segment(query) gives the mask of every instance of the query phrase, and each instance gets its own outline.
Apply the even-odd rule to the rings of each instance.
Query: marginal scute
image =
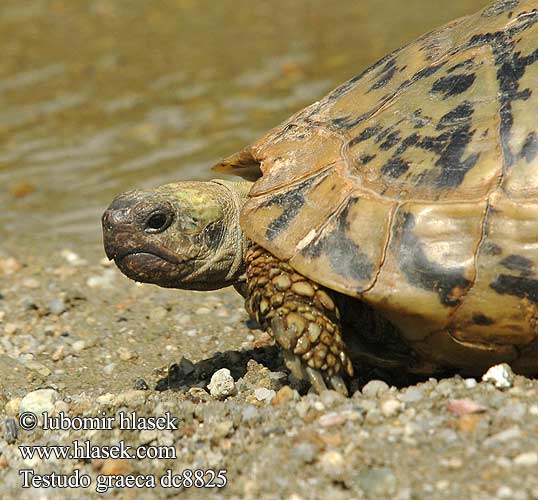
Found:
[[[505,362],[511,363],[518,358],[518,353],[516,348],[510,345],[499,346],[478,340],[468,344],[457,339],[449,331],[443,330],[434,333],[421,342],[411,342],[412,348],[424,358],[440,366],[457,366],[462,374],[475,376],[481,374],[492,365]]]
[[[462,332],[458,338],[467,341],[477,339],[498,344],[511,344],[524,345],[538,339],[538,329],[532,320],[538,316],[538,204],[532,203],[514,202],[501,193],[491,198],[483,239],[476,256],[476,280],[474,285],[452,319],[454,328]],[[495,329],[486,324],[476,324],[473,317],[477,310],[487,316],[495,325]],[[502,250],[497,253],[488,252],[487,247],[495,246]]]
[[[375,280],[377,271],[381,265],[384,249],[389,236],[390,222],[393,205],[382,200],[373,200],[361,197],[354,192],[327,221],[324,226],[318,229],[310,240],[296,248],[296,252],[289,263],[299,271],[314,278],[323,285],[346,294],[357,296],[370,287]]]
[[[241,223],[247,234],[251,239],[257,242],[276,256],[284,260],[288,260],[295,254],[297,245],[310,233],[320,227],[328,220],[339,204],[345,200],[351,190],[351,184],[344,174],[344,167],[341,163],[312,176],[301,182],[290,185],[287,189],[254,198],[246,204],[241,215]]]
[[[399,327],[408,339],[422,339],[432,332],[447,327],[452,313],[458,307],[475,280],[475,254],[481,238],[482,223],[486,206],[486,202],[461,204],[405,204],[399,207],[392,224],[392,232],[383,265],[374,286],[363,295],[364,299],[386,315],[389,320]]]

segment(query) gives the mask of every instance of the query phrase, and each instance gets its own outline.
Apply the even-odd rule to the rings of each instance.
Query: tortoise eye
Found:
[[[170,225],[172,221],[172,217],[167,213],[163,211],[156,211],[149,216],[146,222],[145,227],[145,232],[154,234],[162,232],[167,229]]]

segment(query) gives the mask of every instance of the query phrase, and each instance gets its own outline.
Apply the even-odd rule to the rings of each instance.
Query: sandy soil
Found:
[[[428,498],[521,499],[538,498],[538,400],[538,383],[518,375],[502,390],[489,383],[456,377],[396,388],[381,380],[366,381],[377,374],[367,374],[355,384],[357,391],[347,400],[331,390],[320,396],[308,392],[308,388],[290,378],[268,336],[247,320],[240,297],[232,290],[204,293],[166,290],[130,282],[96,252],[86,254],[60,248],[44,254],[4,244],[0,247],[0,498],[97,498],[96,485],[101,485],[102,495],[124,498],[270,498],[305,499],[394,498],[399,500]],[[39,414],[43,410],[50,417],[65,415],[74,427],[84,417],[110,417],[110,429],[43,429],[41,420],[35,430],[22,430],[19,419],[23,412]],[[74,446],[73,441],[95,447],[90,457],[40,459],[37,455],[24,457],[19,446]],[[119,443],[165,455],[157,458],[124,459],[106,458],[103,451]],[[139,420],[137,429],[121,429],[120,413],[127,417],[134,411],[138,417],[169,416],[165,430],[146,429],[152,420]],[[160,483],[162,476],[182,474],[183,487],[130,488],[121,486],[137,477],[140,484]],[[37,488],[38,482],[74,480],[85,474],[91,483],[87,488]],[[224,488],[199,487],[211,480],[212,472],[199,472],[197,484],[185,470],[215,471],[228,480]],[[21,487],[31,474],[19,470],[34,470],[34,487]],[[213,374],[224,367],[231,373],[220,371],[208,389]],[[173,449],[177,458],[166,456]]]

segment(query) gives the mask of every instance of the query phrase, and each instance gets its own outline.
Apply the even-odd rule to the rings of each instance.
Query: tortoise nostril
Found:
[[[145,225],[145,231],[148,233],[158,233],[162,232],[169,227],[172,219],[170,215],[162,211],[158,211],[151,214],[148,218]]]

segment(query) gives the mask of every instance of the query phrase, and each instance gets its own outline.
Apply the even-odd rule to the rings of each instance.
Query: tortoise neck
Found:
[[[247,238],[240,226],[239,218],[241,210],[247,200],[249,192],[253,183],[246,181],[228,181],[214,178],[211,182],[221,185],[227,190],[230,207],[228,226],[229,237],[232,245],[235,250],[235,254],[231,265],[225,279],[226,283],[240,284],[246,280],[245,269],[246,271],[245,259],[247,251],[251,245],[251,241]]]

